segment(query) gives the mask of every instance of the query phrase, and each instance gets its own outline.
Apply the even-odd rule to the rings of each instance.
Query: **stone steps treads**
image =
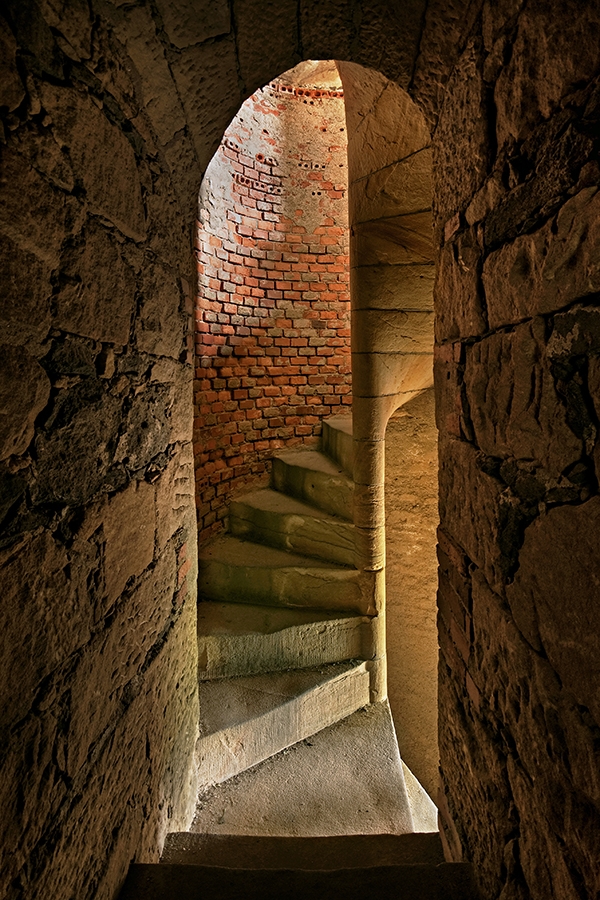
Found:
[[[352,480],[344,473],[339,465],[323,453],[315,450],[291,450],[273,455],[272,463],[271,482],[275,489],[312,505],[332,515],[351,520],[353,516],[353,498],[354,486]]]
[[[213,602],[205,602],[198,605],[199,679],[204,680],[279,671],[294,668],[303,668],[361,658],[370,638],[369,617],[307,610]]]
[[[353,566],[355,558],[354,527],[350,521],[316,510],[313,506],[275,490],[266,488],[254,491],[231,501],[229,508],[229,532],[235,536],[258,543],[262,543],[288,551],[346,566]]]
[[[246,869],[282,869],[323,870],[411,864],[437,865],[445,861],[440,837],[437,833],[382,834],[303,837],[239,835],[181,832],[167,834],[160,862],[164,864],[215,866]]]
[[[200,683],[200,735],[196,749],[200,785],[218,784],[250,768],[298,742],[345,718],[369,703],[369,676],[365,662],[354,661],[307,669],[234,678]]]
[[[478,900],[472,877],[471,867],[463,863],[443,863],[436,866],[416,865],[403,865],[340,869],[325,871],[287,869],[283,870],[237,869],[206,866],[132,864],[119,900],[243,900],[342,900],[364,900],[371,897],[380,900]]]
[[[188,830],[195,833],[307,837],[345,835],[407,834],[416,831],[389,704],[384,701],[368,705],[234,778],[200,791],[193,820]]]
[[[368,613],[368,603],[361,596],[358,570],[336,565],[263,545],[245,541],[226,534],[200,550],[199,558],[199,598],[215,601],[310,609],[321,609]]]
[[[323,426],[321,442],[322,451],[339,465],[349,477],[353,478],[353,440],[352,415],[339,415],[323,420]]]

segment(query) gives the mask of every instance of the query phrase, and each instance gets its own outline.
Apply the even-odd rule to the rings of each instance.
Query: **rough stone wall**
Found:
[[[194,442],[196,454],[196,490],[200,541],[223,523],[231,494],[267,474],[273,451],[319,440],[322,419],[351,404],[349,265],[348,254],[346,130],[342,89],[299,87],[288,80],[273,82],[247,100],[233,121],[206,173],[201,190],[197,248],[199,291],[196,310],[196,358]]]
[[[196,552],[192,452],[191,251],[186,219],[161,149],[177,130],[176,109],[171,124],[146,111],[133,60],[139,61],[141,30],[152,22],[144,8],[121,15],[110,30],[102,19],[91,19],[87,4],[70,3],[62,14],[54,4],[7,4],[2,22],[0,240],[2,279],[0,373],[0,577],[2,588],[0,643],[3,673],[0,701],[1,766],[0,897],[112,898],[133,858],[155,860],[166,830],[186,826],[195,798],[192,760],[198,719],[195,620]],[[129,58],[121,45],[131,39]]]
[[[389,700],[402,758],[432,798],[436,798],[439,780],[437,685],[438,647],[436,623],[436,593],[437,585],[436,534],[438,522],[437,445],[433,389],[430,388],[401,407],[389,420],[385,437],[386,602],[386,641]]]
[[[440,741],[446,833],[455,854],[473,859],[484,897],[571,899],[596,896],[600,888],[599,672],[600,644],[598,517],[600,371],[598,143],[600,116],[600,9],[594,4],[536,2],[486,3],[449,81],[435,137],[435,227],[441,246],[436,289],[437,326],[436,381],[440,435]]]
[[[160,0],[132,5],[118,0],[26,0],[5,0],[2,6],[0,69],[2,282],[2,490],[2,630],[6,708],[1,719],[3,824],[0,897],[114,897],[131,859],[156,859],[165,829],[182,827],[192,794],[190,762],[196,724],[194,611],[195,559],[194,500],[191,484],[191,347],[184,344],[191,308],[192,234],[200,182],[226,128],[246,97],[303,59],[350,59],[383,67],[406,88],[428,62],[419,49],[426,0],[399,16],[382,0],[346,3],[284,0]]]
[[[303,58],[342,59],[377,68],[416,98],[433,126],[444,103],[436,140],[436,233],[440,241],[438,382],[442,469],[441,742],[447,834],[456,851],[474,859],[485,897],[592,897],[597,891],[598,781],[597,640],[597,451],[596,238],[598,21],[596,5],[577,2],[417,0],[409,5],[380,0],[209,0],[159,0],[141,5],[109,1],[4,0],[1,34],[2,246],[12,247],[2,267],[4,365],[8,387],[1,388],[5,447],[2,591],[15,602],[2,604],[7,711],[2,718],[2,897],[113,897],[131,858],[155,859],[164,828],[175,826],[186,805],[192,730],[195,725],[193,612],[187,601],[175,617],[177,535],[194,519],[193,493],[168,466],[152,485],[152,459],[191,442],[191,369],[179,360],[184,333],[182,276],[191,270],[191,232],[201,176],[243,99]],[[157,413],[171,387],[176,394],[155,452],[133,434],[155,429],[141,407],[157,395]],[[174,380],[158,367],[151,391],[144,360],[174,366]],[[112,409],[118,425],[121,460],[112,455]],[[118,562],[133,539],[146,549]],[[125,482],[104,481],[105,473],[125,470]],[[54,450],[73,479],[49,462]],[[189,581],[194,582],[194,541],[190,543]],[[186,434],[175,439],[179,414]]]

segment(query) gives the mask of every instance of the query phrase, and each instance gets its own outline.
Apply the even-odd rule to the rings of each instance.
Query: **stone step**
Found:
[[[229,508],[229,531],[235,536],[258,543],[262,543],[288,551],[346,566],[353,566],[355,557],[354,546],[354,525],[349,521],[315,510],[314,506],[269,488],[258,490],[231,501]]]
[[[308,837],[356,834],[404,834],[416,831],[405,778],[388,702],[380,702],[364,708],[230,780],[200,792],[190,832],[271,836]]]
[[[323,420],[323,426],[321,444],[322,451],[339,465],[349,477],[353,478],[353,432],[351,415],[339,415]]]
[[[200,735],[197,745],[199,784],[204,785],[218,784],[252,767],[296,743],[313,735],[369,703],[369,676],[365,662],[353,661],[314,668],[234,678],[200,683]]]
[[[352,521],[353,513],[353,498],[354,486],[352,481],[343,471],[339,465],[323,453],[315,450],[291,450],[273,456],[271,477],[272,485],[276,490],[294,497],[330,514]]]
[[[204,866],[132,864],[119,900],[234,900],[341,900],[364,900],[371,897],[398,900],[477,900],[470,867],[461,863],[443,863],[437,866],[415,865],[400,865],[318,871],[286,869],[282,870],[235,869]]]
[[[445,861],[439,833],[347,835],[307,837],[238,835],[182,832],[167,834],[160,864],[216,866],[238,869],[269,869],[324,870],[396,865],[437,865]]]
[[[304,668],[364,657],[370,641],[370,617],[317,611],[212,602],[205,602],[198,605],[199,679],[203,680],[278,671],[293,668]]]
[[[199,598],[216,601],[296,608],[338,610],[366,614],[370,611],[368,601],[363,600],[359,586],[359,573],[354,569],[338,566],[275,548],[240,540],[227,534],[201,549],[199,556]]]

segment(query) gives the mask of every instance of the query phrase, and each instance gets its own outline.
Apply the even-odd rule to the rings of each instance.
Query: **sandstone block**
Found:
[[[0,460],[6,460],[10,455],[19,456],[26,451],[34,437],[35,420],[38,414],[46,407],[50,394],[50,382],[43,368],[24,351],[10,346],[2,345],[0,351]]]
[[[354,397],[373,398],[386,398],[391,411],[402,405],[418,391],[431,386],[433,377],[432,350],[426,350],[421,352],[391,353],[354,353],[352,358],[353,366],[353,383]]]
[[[164,151],[167,167],[167,171],[155,181],[153,194],[147,197],[148,218],[151,223],[155,241],[161,249],[161,256],[169,262],[175,262],[189,258],[189,231],[182,224],[182,214],[186,223],[192,223],[197,216],[198,210],[199,171],[197,171],[198,163],[192,138],[185,131],[176,134]]]
[[[352,182],[403,159],[427,146],[429,142],[428,129],[422,114],[403,89],[378,72],[362,69],[354,63],[344,62],[338,65],[343,84],[347,85],[346,116],[349,145],[351,149],[349,156],[349,177]],[[360,85],[360,90],[351,90],[356,85]]]
[[[77,61],[90,58],[92,50],[91,41],[92,24],[89,7],[85,0],[72,0],[67,4],[60,4],[50,0],[40,0],[39,6],[46,22],[55,32],[59,32],[58,43],[67,56]]]
[[[299,42],[297,4],[294,0],[281,0],[276,4],[266,4],[260,0],[236,0],[233,5],[233,12],[236,25],[236,40],[242,77],[248,90],[253,90],[265,84],[300,60],[297,49]],[[256,40],[256,35],[260,35],[260,42]]]
[[[172,546],[165,550],[152,570],[144,574],[134,590],[116,609],[108,624],[101,623],[101,628],[83,652],[74,677],[80,688],[72,696],[70,725],[67,749],[67,771],[72,778],[76,778],[95,743],[116,716],[126,687],[144,668],[147,655],[158,640],[171,613],[176,580],[176,554]],[[107,543],[108,587],[109,592],[116,573],[111,572],[110,566],[120,562]],[[133,533],[134,542],[130,552],[141,549],[137,534]],[[121,534],[124,540],[131,539],[131,528],[128,534]],[[115,540],[111,530],[108,540]],[[114,528],[114,521],[108,528]]]
[[[543,0],[537,0],[520,14],[510,60],[501,73],[495,88],[495,100],[497,108],[497,140],[500,147],[511,138],[523,137],[540,115],[547,119],[563,97],[597,71],[600,55],[598,36],[600,32],[600,11],[592,4],[584,8],[575,0],[570,0],[562,6],[560,16]]]
[[[353,309],[401,309],[423,311],[433,309],[433,288],[435,269],[432,264],[392,266],[385,265],[375,266],[359,266],[351,269],[351,278]]]
[[[3,877],[12,881],[18,878],[51,820],[55,821],[66,796],[66,786],[57,778],[57,759],[54,750],[59,744],[57,717],[45,710],[41,715],[29,715],[13,733],[16,737],[5,749],[3,756],[3,777],[0,783],[0,799],[6,813],[0,824],[0,839],[2,843],[0,854]],[[57,692],[51,692],[51,700],[60,701],[61,697]]]
[[[464,382],[477,444],[487,455],[504,458],[509,456],[528,461],[543,468],[545,479],[556,481],[567,468],[579,459],[583,451],[582,442],[569,425],[567,408],[557,394],[550,361],[545,354],[543,322],[537,320],[532,324],[521,325],[508,334],[494,334],[467,349]]]
[[[440,342],[479,335],[486,331],[486,318],[481,286],[481,253],[474,230],[472,229],[458,236],[454,241],[445,244],[439,254],[434,291],[437,312],[436,329],[436,339]]]
[[[171,441],[170,419],[174,402],[173,394],[170,385],[156,383],[144,385],[133,401],[127,416],[127,427],[120,437],[115,454],[115,459],[123,464],[131,471],[139,471],[149,464],[154,457],[164,452]],[[189,433],[184,436],[189,439]]]
[[[440,757],[443,774],[442,791],[446,787],[447,812],[458,825],[462,854],[475,862],[479,890],[485,896],[498,896],[505,882],[502,866],[504,852],[514,832],[514,821],[506,812],[510,810],[511,796],[510,788],[505,777],[507,751],[497,734],[487,722],[474,717],[464,696],[461,681],[464,671],[452,672],[442,658],[438,694],[439,709],[443,711],[439,727]],[[486,836],[484,842],[477,842],[462,825],[463,816],[468,816],[474,827]]]
[[[525,533],[525,541],[519,555],[519,567],[514,584],[507,589],[507,596],[516,620],[528,640],[535,646],[542,646],[561,681],[581,705],[588,707],[596,721],[600,723],[600,669],[597,662],[600,657],[600,623],[597,599],[597,573],[600,567],[596,536],[600,521],[600,499],[596,497],[579,506],[565,506],[552,509],[529,526]],[[539,559],[546,560],[540,567]]]
[[[382,217],[419,212],[430,208],[432,189],[431,181],[432,159],[432,149],[425,148],[402,160],[381,169],[353,183],[350,189],[349,198],[350,215],[352,222],[356,223]]]
[[[55,298],[55,322],[57,327],[69,332],[82,335],[100,341],[124,346],[128,341],[135,301],[135,279],[131,269],[120,253],[119,245],[104,229],[90,222],[83,231],[80,242],[66,253],[63,259],[64,272],[68,276]]]
[[[433,259],[433,249],[430,211],[412,214],[357,224],[352,230],[351,241],[351,256],[354,266],[399,265],[430,263]]]
[[[48,184],[31,166],[25,157],[3,145],[1,153],[0,182],[0,228],[22,251],[40,258],[44,264],[53,268],[58,266],[61,246],[67,236],[79,230],[82,217],[81,207],[75,199],[53,190]],[[23,202],[23,196],[27,196],[27,203]]]
[[[513,173],[510,182],[512,188],[488,214],[485,221],[485,241],[487,246],[494,249],[521,234],[531,232],[536,225],[542,225],[560,206],[565,195],[571,192],[581,180],[581,187],[595,183],[595,164],[591,162],[591,170],[586,178],[582,170],[594,154],[593,141],[573,116],[569,109],[555,114],[548,122],[539,126],[527,141],[522,143],[519,156],[515,159]]]
[[[154,487],[144,481],[130,483],[125,490],[110,499],[103,518],[105,543],[106,594],[109,607],[120,596],[132,575],[136,577],[143,573],[153,560],[156,519],[154,504]]]
[[[55,402],[54,411],[45,428],[38,433],[35,443],[37,458],[37,483],[32,491],[33,498],[36,503],[58,502],[74,505],[84,503],[105,485],[109,486],[112,482],[111,469],[114,459],[114,449],[121,419],[121,402],[116,398],[105,393],[101,382],[94,378],[87,378],[72,388],[61,391]]]
[[[158,8],[162,17],[165,30],[172,44],[179,49],[184,49],[230,32],[230,17],[229,6],[226,0],[209,0],[200,14],[194,0],[176,0],[172,2],[165,0],[158,0]]]
[[[55,138],[62,147],[68,147],[74,170],[85,186],[87,202],[91,211],[109,220],[125,235],[137,241],[144,240],[146,235],[145,216],[134,151],[123,133],[115,126],[111,124],[104,113],[95,106],[89,98],[70,89],[44,84],[41,94],[43,105],[51,117]]]
[[[443,225],[449,217],[462,210],[483,182],[487,171],[489,152],[485,106],[485,91],[479,59],[479,47],[471,41],[457,62],[446,87],[447,99],[442,108],[438,125],[435,133],[433,173],[436,184],[436,222]]]
[[[44,18],[39,6],[27,8],[22,4],[6,2],[3,9],[10,14],[11,28],[20,49],[30,56],[37,71],[45,76],[60,79],[64,78],[64,64],[65,60],[50,27]]]
[[[462,368],[461,364],[462,346],[460,342],[435,345],[433,367],[436,396],[436,422],[439,430],[443,433],[453,437],[459,437],[463,434],[468,435],[465,426],[462,392]]]
[[[545,314],[565,307],[578,298],[597,292],[600,288],[600,267],[598,260],[600,241],[600,192],[595,188],[586,188],[564,204],[555,220],[549,222],[531,235],[524,235],[489,256],[484,264],[483,277],[490,327],[495,328],[538,314]]]
[[[148,689],[144,698],[146,709],[139,722],[155,722],[150,738],[151,752],[155,760],[153,794],[162,798],[163,804],[158,821],[158,841],[148,841],[144,851],[147,856],[156,853],[157,846],[162,846],[166,833],[175,830],[187,830],[191,823],[197,800],[197,771],[194,765],[194,750],[198,735],[199,710],[198,705],[198,662],[196,624],[196,598],[193,590],[183,604],[180,615],[174,620],[171,640],[159,645],[159,653],[149,669]],[[165,711],[162,717],[153,717],[157,708]]]
[[[552,323],[553,327],[548,341],[547,348],[548,357],[553,361],[562,362],[581,356],[589,356],[590,369],[593,369],[597,363],[597,354],[600,350],[600,310],[594,305],[589,306],[576,304],[567,311],[559,313],[553,317]]]
[[[504,195],[506,190],[498,174],[494,172],[492,175],[477,192],[466,210],[465,215],[467,222],[471,226],[485,218],[489,212],[497,206]]]
[[[334,0],[327,9],[326,13],[312,0],[301,0],[299,7],[299,17],[301,28],[302,44],[306,52],[306,58],[316,60],[333,58],[341,60],[347,58],[348,50],[355,35],[352,12],[343,0]],[[340,48],[333,54],[329,48]]]
[[[29,713],[42,680],[58,669],[73,652],[88,641],[92,624],[92,610],[86,596],[77,590],[77,584],[70,574],[70,560],[66,550],[46,532],[2,552],[1,571],[4,597],[0,638],[2,653],[6,668],[1,691],[2,720],[4,727],[10,727]],[[60,605],[52,604],[52,599],[58,592],[61,598]]]
[[[136,327],[137,345],[140,350],[159,356],[168,356],[179,360],[183,344],[184,319],[180,312],[181,296],[179,283],[175,274],[163,266],[156,264],[144,267],[142,275],[142,293],[139,322]]]
[[[186,527],[191,535],[195,528],[194,491],[194,462],[192,445],[188,443],[176,448],[174,453],[156,486],[157,533],[155,537],[159,551],[180,527]],[[190,542],[195,546],[195,539]]]
[[[396,353],[431,353],[433,346],[433,311],[387,310],[371,309],[373,310],[354,310],[352,314],[353,350],[358,353],[366,353],[370,352],[379,354]]]
[[[219,42],[195,46],[185,50],[171,63],[179,93],[182,99],[192,140],[200,166],[199,175],[203,173],[217,148],[227,126],[240,107],[242,99],[238,83],[236,52],[234,39],[227,39]]]
[[[476,449],[465,441],[449,440],[440,443],[440,525],[485,573],[492,586],[503,585],[507,573],[514,564],[516,516],[516,501],[500,481],[479,469]]]
[[[3,465],[0,469],[0,520],[5,528],[10,523],[5,521],[11,512],[18,512],[18,500],[24,495],[28,485],[26,478],[21,474],[11,472],[8,466]],[[9,544],[13,541],[7,536],[7,543]]]
[[[0,58],[2,62],[2,74],[0,78],[0,106],[6,106],[10,112],[17,108],[25,97],[25,90],[16,65],[16,59],[17,43],[4,18],[0,18]]]
[[[194,622],[194,605],[189,603],[172,626],[172,642],[159,643],[143,674],[131,683],[117,719],[111,723],[94,748],[94,754],[82,772],[86,790],[80,793],[68,795],[52,820],[55,853],[43,855],[35,874],[36,884],[44,895],[53,896],[65,890],[74,895],[95,894],[104,897],[115,896],[124,878],[131,858],[137,852],[144,860],[158,862],[157,849],[169,827],[184,830],[190,823],[196,792],[192,763],[198,716]],[[87,852],[92,835],[98,852],[88,867],[77,864]],[[114,830],[115,810],[123,808],[118,830]],[[156,806],[151,803],[152,796],[161,798]]]
[[[49,129],[42,128],[38,130],[30,129],[18,131],[15,136],[15,146],[21,156],[25,158],[35,171],[46,176],[47,180],[68,193],[72,192],[75,187],[75,179],[68,154],[65,149],[59,146]]]
[[[429,0],[423,14],[424,32],[426,39],[421,41],[418,54],[415,58],[411,93],[424,111],[431,128],[435,128],[445,96],[445,88],[464,43],[464,35],[468,35],[479,12],[468,0]]]
[[[473,718],[470,739],[478,743],[488,732],[487,720],[496,723],[496,734],[509,734],[513,749],[508,753],[507,787],[520,810],[519,846],[509,852],[526,854],[525,877],[539,892],[560,890],[560,895],[575,900],[580,894],[582,884],[595,884],[598,847],[597,829],[589,824],[597,822],[600,781],[593,758],[589,711],[575,702],[571,688],[553,668],[554,661],[533,650],[516,627],[508,609],[490,589],[479,572],[475,572],[473,580],[473,616],[476,652],[471,671],[482,693],[482,716]],[[563,570],[566,558],[571,559],[571,551],[564,557],[554,553],[556,547],[553,543],[552,553],[544,552],[545,566],[540,566],[537,556],[535,571],[550,588],[550,596],[557,598],[556,582],[564,587]],[[513,613],[519,613],[516,624],[532,634],[521,612],[522,594],[532,587],[531,544],[527,552],[525,580],[519,587],[519,573],[508,593]],[[572,810],[566,808],[563,799],[565,789],[579,793],[583,801]],[[540,518],[532,527],[538,536],[548,529],[549,523]],[[563,607],[563,611],[572,610],[582,595],[576,592]],[[535,598],[545,602],[544,586],[540,581],[535,588]],[[582,508],[564,507],[551,511],[547,519],[555,513],[574,512]],[[576,666],[578,641],[569,648]],[[589,673],[589,656],[588,664],[579,677],[584,681]],[[569,538],[561,531],[559,548],[565,538],[574,547]],[[564,865],[565,857],[573,861],[568,871]],[[575,887],[571,876],[576,871],[578,881]],[[547,617],[543,610],[540,621]]]
[[[161,144],[166,145],[177,132],[185,128],[185,119],[182,107],[163,48],[156,33],[156,28],[149,9],[137,7],[126,10],[124,17],[117,24],[115,31],[126,46],[128,54],[136,69],[141,81],[141,99],[144,109]],[[174,12],[171,4],[160,4],[165,7],[167,16],[181,31],[185,28]],[[202,15],[196,15],[194,19],[196,27],[209,27],[209,21]]]

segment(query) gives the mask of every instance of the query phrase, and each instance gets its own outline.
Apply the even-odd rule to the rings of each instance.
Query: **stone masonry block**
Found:
[[[564,204],[556,218],[531,234],[520,237],[488,256],[483,268],[483,277],[490,327],[497,328],[536,314],[544,314],[563,308],[579,298],[597,292],[600,288],[600,265],[598,261],[600,242],[600,192],[594,187],[582,190]]]
[[[50,394],[50,382],[43,368],[23,350],[4,345],[0,347],[0,460],[7,459],[10,455],[19,456],[25,452],[33,440],[36,416],[46,407]]]
[[[71,89],[45,84],[42,90],[42,103],[52,120],[54,136],[60,146],[68,148],[74,171],[85,187],[87,202],[91,211],[109,220],[126,236],[135,240],[143,240],[146,235],[145,215],[142,201],[140,182],[133,149],[121,130],[111,124],[105,114],[97,108],[90,98]]]
[[[128,581],[133,576],[138,577],[151,564],[154,554],[154,542],[156,515],[154,504],[154,487],[144,481],[130,483],[129,487],[109,500],[104,517],[106,580],[106,593],[109,606],[120,596]]]

